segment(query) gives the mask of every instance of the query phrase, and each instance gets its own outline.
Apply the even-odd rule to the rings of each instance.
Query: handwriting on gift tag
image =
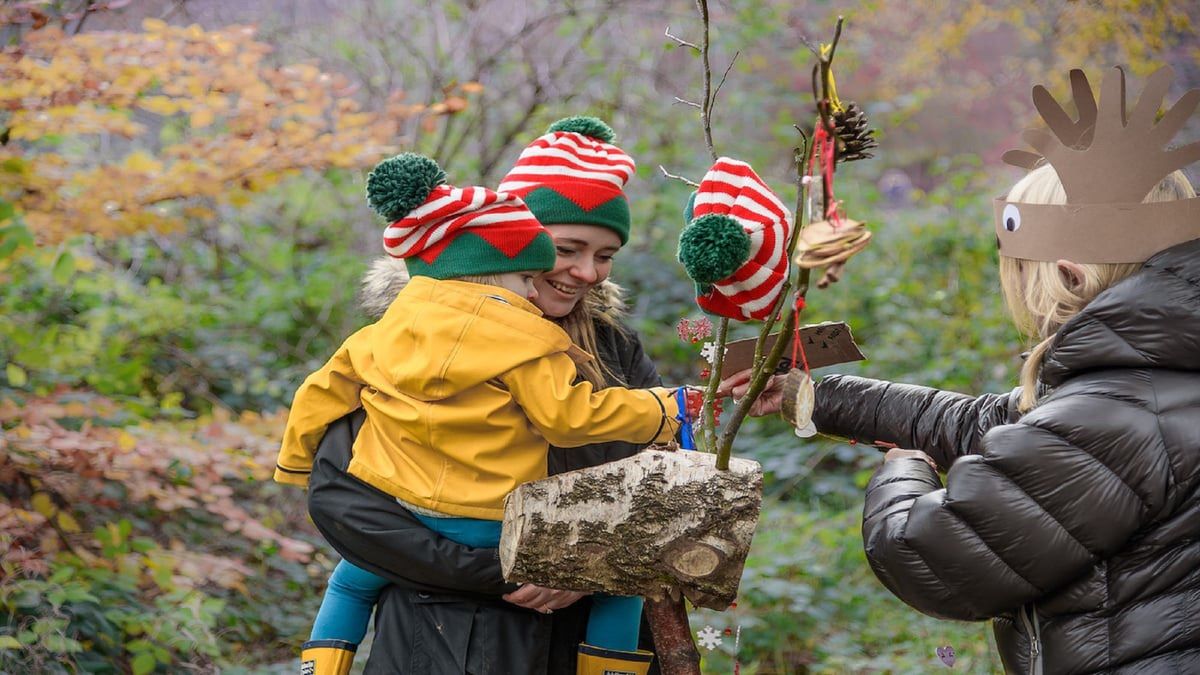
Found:
[[[800,344],[803,354],[797,349],[796,363],[792,363],[792,347],[790,340],[776,369],[776,373],[782,374],[794,367],[802,368],[805,360],[810,369],[862,360],[866,358],[854,341],[850,328],[845,322],[826,322],[800,328]],[[749,338],[728,343],[722,370],[722,374],[732,374],[750,368],[754,357],[756,338]],[[763,346],[764,357],[769,352],[779,338],[779,334],[769,335]]]

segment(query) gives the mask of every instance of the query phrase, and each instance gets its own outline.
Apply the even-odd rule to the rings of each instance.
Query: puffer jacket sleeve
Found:
[[[863,537],[868,560],[879,579],[897,596],[920,611],[942,618],[977,620],[994,617],[1056,591],[1117,551],[1165,505],[1170,470],[1151,411],[1111,398],[1071,396],[1047,402],[1014,424],[998,426],[982,437],[982,454],[964,456],[952,465],[943,490],[934,471],[921,460],[902,459],[885,462],[868,484],[864,510]]]
[[[294,396],[286,424],[274,475],[277,482],[302,486],[307,485],[318,445],[328,426],[343,416],[361,407],[360,393],[364,383],[356,369],[351,355],[358,346],[369,344],[372,326],[368,326],[352,334],[322,368],[307,377]]]
[[[1016,406],[1020,390],[1010,393],[973,396],[921,386],[895,383],[853,376],[832,375],[823,378],[816,386],[813,422],[822,433],[851,438],[864,443],[884,442],[905,448],[920,449],[930,455],[944,471],[958,458],[981,451],[980,441],[991,428],[1017,419]]]
[[[671,390],[659,387],[650,389],[629,389],[614,387],[596,391],[590,382],[575,382],[577,368],[564,352],[524,363],[502,375],[500,379],[531,422],[552,445],[570,447],[603,441],[660,442],[671,439],[680,426],[676,419],[678,408]]]

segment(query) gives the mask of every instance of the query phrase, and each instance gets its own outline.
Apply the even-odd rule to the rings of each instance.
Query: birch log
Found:
[[[724,610],[734,601],[761,507],[762,471],[758,462],[734,458],[727,472],[715,469],[715,455],[698,452],[647,450],[624,460],[561,474],[520,486],[507,497],[500,553],[503,574],[509,582],[526,582],[561,589],[663,598],[674,588],[697,606]]]

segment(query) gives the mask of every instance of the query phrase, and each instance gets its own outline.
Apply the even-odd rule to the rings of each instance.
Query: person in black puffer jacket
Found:
[[[867,557],[879,580],[905,602],[928,615],[955,620],[992,620],[1003,665],[1010,673],[1200,673],[1200,226],[1194,206],[1171,245],[1142,263],[1078,264],[1067,259],[1032,260],[1006,256],[1001,248],[1001,280],[1013,315],[1040,340],[1025,361],[1020,389],[976,397],[922,387],[847,376],[827,376],[816,386],[813,422],[822,433],[917,449],[891,449],[866,489],[863,536]],[[1069,203],[1054,167],[1042,165],[1017,183],[1006,200],[1020,205]],[[1196,197],[1183,175],[1175,170],[1144,201],[1163,202]],[[780,390],[775,386],[756,403],[756,415],[778,410]],[[745,391],[744,374],[730,378],[721,389],[737,396]],[[1131,233],[1156,224],[1130,220]],[[944,489],[936,469],[947,470]]]

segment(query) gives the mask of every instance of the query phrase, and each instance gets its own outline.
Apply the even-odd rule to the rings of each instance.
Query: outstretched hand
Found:
[[[785,376],[779,375],[773,375],[768,381],[763,391],[750,407],[749,412],[751,416],[760,417],[778,413],[782,406],[783,385]],[[732,396],[736,401],[745,396],[749,389],[752,370],[746,369],[724,379],[718,384],[717,393],[718,397]]]
[[[576,602],[587,594],[580,592],[556,590],[531,584],[523,584],[519,589],[501,597],[510,603],[546,614],[552,613],[554,609],[562,609]]]

